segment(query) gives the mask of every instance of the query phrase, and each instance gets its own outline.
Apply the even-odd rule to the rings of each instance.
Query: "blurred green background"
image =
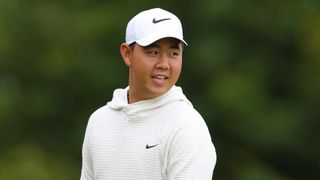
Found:
[[[154,7],[161,7],[174,13],[180,18],[184,26],[184,34],[189,46],[185,49],[182,75],[178,83],[208,124],[217,151],[218,159],[213,180],[313,180],[320,179],[320,57],[320,1],[312,0],[270,0],[266,1],[244,0],[193,0],[177,1],[121,0],[115,1],[97,0],[0,0],[0,180],[30,179],[35,180],[64,180],[79,179],[81,166],[81,147],[87,121],[91,113],[111,99],[113,89],[127,86],[128,71],[120,56],[119,46],[124,40],[125,28],[129,19],[142,10]]]

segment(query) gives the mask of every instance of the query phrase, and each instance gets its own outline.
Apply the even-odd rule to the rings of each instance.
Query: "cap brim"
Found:
[[[186,46],[188,45],[184,39],[178,35],[172,34],[172,33],[158,32],[160,33],[155,33],[144,37],[136,41],[136,43],[137,43],[141,46],[147,46],[161,39],[166,38],[174,38],[179,40],[185,44]]]

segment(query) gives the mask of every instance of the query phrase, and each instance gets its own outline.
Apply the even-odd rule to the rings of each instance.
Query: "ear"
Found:
[[[123,42],[120,46],[120,51],[122,58],[127,66],[130,66],[131,62],[131,57],[133,52],[129,46],[128,44],[124,43]]]

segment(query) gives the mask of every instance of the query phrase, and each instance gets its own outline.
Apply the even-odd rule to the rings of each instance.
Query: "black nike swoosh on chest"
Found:
[[[148,146],[150,145],[148,143],[145,148],[148,149],[152,148],[157,146],[158,144]]]

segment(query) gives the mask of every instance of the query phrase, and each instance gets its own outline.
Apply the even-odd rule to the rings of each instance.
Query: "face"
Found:
[[[123,58],[125,62],[129,68],[129,98],[131,103],[156,97],[160,96],[167,92],[177,81],[180,75],[182,64],[182,53],[183,51],[182,44],[179,40],[172,38],[165,38],[157,41],[148,46],[144,47],[136,44],[132,48],[126,44],[122,44],[120,48],[121,53]]]

